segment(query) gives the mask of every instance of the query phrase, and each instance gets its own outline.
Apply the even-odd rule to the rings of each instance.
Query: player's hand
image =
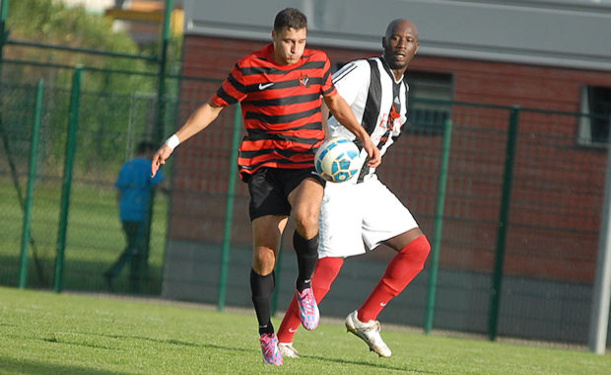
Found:
[[[161,166],[165,164],[166,161],[172,153],[174,151],[170,147],[164,144],[159,149],[154,155],[152,159],[151,172],[151,177],[154,177]]]
[[[366,142],[363,143],[363,146],[366,151],[368,155],[368,159],[369,159],[367,163],[368,167],[373,168],[374,168],[378,167],[381,163],[381,157],[379,149],[375,146],[371,139],[371,138],[368,137]]]

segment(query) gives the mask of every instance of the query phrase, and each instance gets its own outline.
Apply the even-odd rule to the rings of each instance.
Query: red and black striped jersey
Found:
[[[273,45],[269,44],[265,48],[247,55],[237,63],[211,100],[217,106],[225,106],[241,102],[243,119],[247,134],[242,141],[239,151],[238,163],[241,177],[244,178],[262,167],[297,169],[313,167],[313,160],[315,152],[324,139],[321,110],[322,96],[332,96],[338,94],[332,82],[330,61],[323,51],[306,49],[298,63],[287,65],[278,65],[272,60]]]

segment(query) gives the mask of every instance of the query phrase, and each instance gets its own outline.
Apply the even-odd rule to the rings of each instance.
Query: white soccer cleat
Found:
[[[283,343],[279,342],[278,344],[278,348],[281,353],[283,357],[294,358],[300,358],[298,351],[294,348],[292,343]]]
[[[356,310],[348,315],[345,321],[345,323],[347,330],[363,340],[367,343],[371,351],[373,351],[381,357],[391,357],[392,352],[382,339],[380,333],[381,327],[379,321],[361,322],[358,318],[358,314]]]

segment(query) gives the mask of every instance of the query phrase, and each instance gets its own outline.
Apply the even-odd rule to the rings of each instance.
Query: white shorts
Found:
[[[391,191],[374,175],[360,184],[346,183],[327,183],[325,188],[319,225],[319,258],[330,257],[347,257],[366,253],[366,249],[373,250],[383,242],[418,226],[411,213]]]

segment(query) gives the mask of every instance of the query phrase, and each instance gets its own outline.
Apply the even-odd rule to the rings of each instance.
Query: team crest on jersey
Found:
[[[305,75],[301,75],[299,79],[300,85],[307,88],[310,86],[310,80],[309,76]]]
[[[397,110],[395,104],[393,104],[391,108],[391,110],[388,116],[386,121],[381,124],[382,126],[388,130],[389,130],[393,131],[396,120],[400,118],[400,114]]]

